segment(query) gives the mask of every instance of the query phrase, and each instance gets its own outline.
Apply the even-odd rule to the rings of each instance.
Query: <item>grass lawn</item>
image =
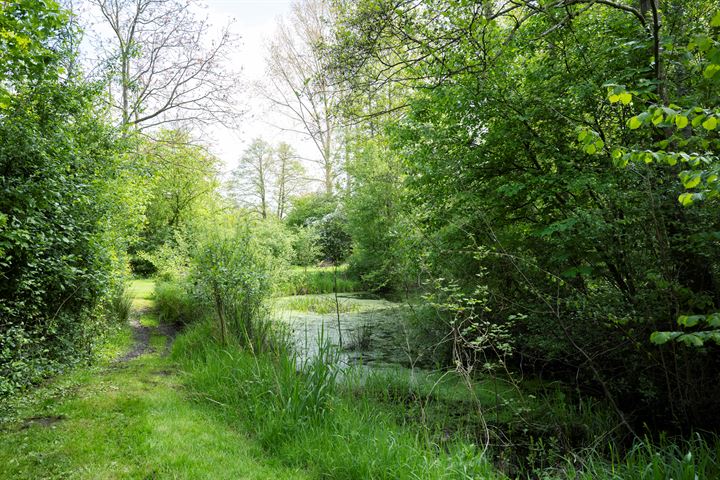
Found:
[[[224,421],[220,410],[195,401],[181,385],[179,374],[170,360],[161,356],[166,338],[158,333],[152,333],[150,345],[153,350],[127,362],[115,363],[110,359],[128,348],[131,342],[128,329],[116,336],[104,351],[100,365],[92,368],[81,369],[60,377],[26,397],[18,411],[0,427],[0,479],[7,479],[166,479],[286,479],[307,477],[303,472],[283,467],[265,455],[254,442]],[[134,298],[151,303],[152,282],[136,280],[131,287]],[[146,311],[141,322],[149,327],[156,323]]]

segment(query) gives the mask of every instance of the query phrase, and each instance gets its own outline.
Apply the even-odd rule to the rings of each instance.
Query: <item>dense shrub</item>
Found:
[[[222,342],[236,341],[259,352],[271,347],[273,341],[267,316],[265,300],[270,293],[272,278],[276,264],[271,251],[263,247],[251,230],[249,224],[242,223],[228,231],[217,231],[209,233],[198,244],[192,256],[192,266],[188,281],[193,284],[195,293],[201,306],[211,312],[218,325]]]
[[[318,243],[320,247],[322,257],[326,261],[337,265],[344,262],[348,257],[352,250],[352,239],[348,230],[347,217],[342,209],[339,207],[333,212],[326,215],[312,224],[318,231]]]
[[[701,315],[720,310],[718,175],[718,80],[720,76],[717,2],[702,0],[631,2],[519,2],[505,9],[484,1],[482,10],[467,2],[414,1],[412,8],[361,0],[341,10],[333,72],[373,100],[352,103],[355,140],[349,145],[350,198],[347,209],[357,248],[351,262],[359,275],[376,286],[418,282],[411,276],[392,282],[398,272],[418,273],[431,291],[453,284],[483,310],[481,320],[502,328],[511,324],[517,370],[574,384],[580,393],[610,400],[636,428],[647,424],[656,429],[720,426],[720,350],[714,316]],[[658,345],[650,339],[654,331],[673,331],[681,343]],[[387,51],[399,55],[397,70],[378,76],[388,62]],[[375,117],[379,110],[398,108],[403,114]],[[422,239],[412,248],[404,248],[403,240]],[[443,18],[443,28],[435,29],[433,19]],[[365,26],[377,24],[382,36]],[[479,288],[488,294],[474,298]]]
[[[178,282],[158,281],[155,286],[154,293],[155,308],[158,316],[158,320],[162,323],[167,323],[186,324],[202,318],[201,310],[198,308],[197,301],[189,290],[188,285],[182,282]]]
[[[68,16],[53,2],[4,2],[0,9],[0,118],[0,279],[0,396],[82,359],[92,347],[97,324],[104,319],[100,303],[111,290],[110,285],[122,254],[121,242],[108,233],[113,207],[110,203],[109,185],[117,171],[116,145],[111,130],[95,116],[93,104],[97,91],[75,76],[65,74],[65,64],[75,61]]]

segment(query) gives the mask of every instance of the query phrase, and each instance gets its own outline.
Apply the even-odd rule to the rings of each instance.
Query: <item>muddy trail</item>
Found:
[[[164,356],[169,355],[176,336],[180,333],[182,326],[177,324],[160,324],[156,326],[143,325],[140,319],[144,316],[152,315],[152,309],[133,310],[129,320],[129,324],[132,332],[133,345],[128,351],[116,359],[114,363],[125,363],[142,355],[148,353],[154,353],[155,349],[151,345],[151,339],[153,334],[159,335],[165,337],[165,345],[161,352],[156,352]]]

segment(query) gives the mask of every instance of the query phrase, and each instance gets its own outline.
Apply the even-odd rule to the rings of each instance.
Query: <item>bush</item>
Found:
[[[339,264],[345,261],[352,251],[352,239],[348,230],[348,223],[346,215],[339,206],[334,212],[326,215],[312,225],[318,230],[318,241],[323,258],[327,261],[334,264]]]
[[[110,204],[108,190],[117,171],[116,143],[110,128],[98,118],[93,102],[97,93],[81,79],[62,68],[75,58],[69,15],[55,2],[3,2],[0,11],[1,50],[0,59],[0,195],[0,397],[58,371],[64,366],[82,360],[95,340],[87,332],[97,333],[96,322],[102,318],[98,305],[104,299],[123,242],[118,238],[109,239],[113,212],[123,209]],[[15,36],[23,41],[15,48]]]
[[[112,320],[122,324],[128,321],[132,307],[132,298],[124,285],[118,285],[113,291],[109,298],[108,307],[110,318]]]
[[[210,233],[197,249],[193,258],[193,264],[189,279],[196,287],[196,293],[201,305],[211,311],[218,324],[222,343],[237,342],[256,351],[263,351],[271,347],[272,340],[265,304],[265,300],[270,291],[274,264],[271,256],[262,249],[254,237],[248,225],[241,225],[231,233]]]
[[[183,284],[176,282],[158,281],[155,286],[154,294],[155,300],[155,306],[158,316],[158,320],[162,323],[171,323],[186,324],[198,319],[202,315],[195,299],[194,299]]]
[[[158,247],[150,253],[146,252],[140,252],[137,256],[138,262],[135,264],[140,265],[139,261],[143,261],[152,266],[152,273],[159,279],[163,281],[169,282],[181,280],[185,277],[188,271],[190,261],[189,254],[190,246],[187,238],[188,232],[175,231],[173,239],[169,242]]]

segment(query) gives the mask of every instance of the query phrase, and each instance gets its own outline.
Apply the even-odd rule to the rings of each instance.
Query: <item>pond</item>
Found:
[[[308,358],[317,354],[319,346],[324,342],[340,347],[340,364],[351,366],[363,365],[375,368],[394,365],[411,366],[415,363],[411,353],[409,335],[407,324],[410,308],[405,304],[398,303],[361,293],[344,293],[338,295],[337,306],[333,294],[308,295],[276,298],[274,304],[274,317],[288,325],[298,352],[302,358]],[[339,318],[340,330],[338,330],[338,317],[336,308],[340,311]]]

